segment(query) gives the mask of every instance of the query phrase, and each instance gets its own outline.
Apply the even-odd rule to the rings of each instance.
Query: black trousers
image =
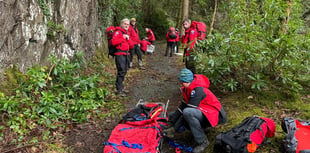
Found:
[[[175,42],[168,42],[167,40],[167,46],[165,56],[167,56],[170,49],[170,56],[172,56],[172,55],[175,51]]]
[[[185,60],[185,65],[187,69],[191,70],[193,74],[196,74],[196,66],[194,58],[194,55],[190,55],[188,56],[184,56]],[[185,53],[187,49],[185,47],[184,52]]]
[[[138,45],[134,45],[134,48],[130,50],[130,59],[129,59],[131,63],[133,60],[134,54],[136,54],[138,58],[138,60],[141,60],[142,62],[142,52],[139,46]]]
[[[117,70],[116,84],[116,88],[118,91],[122,91],[123,89],[123,82],[125,78],[126,73],[127,75],[128,63],[128,57],[125,55],[119,55],[115,56],[115,62]]]
[[[179,47],[178,42],[175,42],[176,49],[176,53],[179,53]]]

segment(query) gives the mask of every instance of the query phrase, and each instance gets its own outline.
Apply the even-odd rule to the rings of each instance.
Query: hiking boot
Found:
[[[209,142],[206,138],[204,141],[193,149],[193,153],[201,153],[208,147],[209,143]]]
[[[142,64],[142,60],[138,60],[138,63],[139,67],[142,67],[143,63]]]
[[[170,127],[164,130],[165,136],[169,138],[173,138],[175,133],[175,131],[174,127]]]
[[[126,94],[122,91],[118,91],[117,94],[122,97],[126,97]]]
[[[133,64],[131,61],[129,64],[129,68],[132,68]]]
[[[122,92],[124,92],[126,94],[130,93],[129,92],[129,90],[123,89]]]

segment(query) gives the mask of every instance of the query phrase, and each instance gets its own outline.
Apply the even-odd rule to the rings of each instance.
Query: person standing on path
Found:
[[[170,27],[166,35],[167,44],[166,53],[165,51],[165,56],[167,56],[169,52],[170,49],[170,57],[172,57],[172,56],[175,52],[176,47],[175,49],[176,42],[175,44],[177,38],[177,34],[174,27]]]
[[[130,38],[127,32],[129,28],[129,19],[126,18],[121,21],[120,27],[116,27],[111,40],[111,44],[116,47],[116,52],[114,53],[115,57],[115,62],[117,70],[116,86],[117,92],[120,96],[126,96],[126,92],[128,92],[129,91],[125,90],[124,91],[123,82],[127,73],[128,65],[128,56],[130,55],[129,51],[132,46],[133,48],[133,43]]]
[[[193,74],[189,69],[183,68],[179,74],[178,79],[182,87],[183,103],[178,107],[176,111],[169,113],[169,123],[168,127],[165,131],[168,137],[174,137],[174,131],[181,132],[187,129],[190,130],[195,140],[198,145],[193,149],[193,153],[201,153],[206,149],[209,144],[207,137],[204,131],[204,128],[209,127],[214,127],[220,123],[219,115],[222,108],[221,104],[217,98],[209,89],[209,81],[207,77],[201,74]]]
[[[175,43],[175,47],[176,49],[175,48],[176,53],[179,53],[179,43],[180,33],[178,28],[176,28],[176,33],[177,37]]]
[[[129,67],[130,69],[133,65],[133,58],[134,54],[136,54],[138,58],[138,64],[139,68],[142,68],[143,63],[142,62],[142,53],[140,48],[140,44],[139,33],[138,29],[136,25],[136,20],[135,18],[131,18],[130,23],[129,29],[128,30],[128,34],[132,41],[133,41],[134,45],[133,49],[130,50],[130,60]]]
[[[185,64],[186,68],[190,69],[195,75],[196,72],[196,66],[194,58],[195,54],[193,50],[198,37],[198,32],[195,27],[191,27],[191,20],[187,19],[186,19],[184,20],[183,21],[183,26],[185,30],[185,32],[181,39],[184,49],[184,56]]]

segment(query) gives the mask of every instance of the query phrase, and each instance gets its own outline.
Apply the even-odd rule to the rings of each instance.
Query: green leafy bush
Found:
[[[82,52],[75,55],[73,59],[60,59],[55,56],[49,56],[50,67],[44,66],[35,66],[30,68],[25,72],[24,76],[19,78],[15,84],[18,84],[15,90],[9,94],[0,93],[0,116],[5,122],[7,127],[13,130],[17,134],[21,136],[28,134],[32,130],[39,127],[46,127],[49,129],[53,129],[66,126],[67,122],[77,122],[81,123],[90,119],[90,117],[97,116],[107,103],[106,97],[111,94],[108,87],[102,87],[105,82],[102,82],[98,73],[86,66],[88,65],[83,58],[84,54]],[[0,139],[3,134],[1,130],[5,127],[0,126]],[[107,82],[110,79],[106,78]]]
[[[233,0],[230,4],[229,22],[221,30],[226,29],[224,34],[216,31],[205,41],[197,45],[198,56],[196,57],[199,71],[207,75],[214,84],[222,90],[226,90],[235,91],[239,89],[248,90],[260,91],[264,89],[277,89],[283,91],[297,92],[301,90],[303,85],[300,80],[304,80],[305,76],[309,79],[310,68],[309,63],[310,56],[309,47],[310,34],[303,25],[301,18],[301,11],[300,1],[294,1],[289,8],[289,1],[279,1],[267,0],[263,2]],[[290,14],[287,18],[287,10],[290,10]]]

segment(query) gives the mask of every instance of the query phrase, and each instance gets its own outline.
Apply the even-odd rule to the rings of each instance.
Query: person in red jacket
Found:
[[[221,104],[217,98],[209,89],[209,81],[207,77],[201,74],[194,74],[188,69],[185,68],[180,71],[178,78],[179,81],[182,86],[183,102],[175,112],[169,113],[170,128],[166,129],[169,133],[166,135],[172,137],[174,131],[181,132],[188,128],[192,132],[194,139],[198,145],[193,149],[193,153],[202,153],[209,144],[207,137],[204,132],[204,128],[209,127],[215,127],[219,122],[219,114],[221,110]]]
[[[175,44],[177,36],[177,34],[174,27],[170,27],[166,35],[167,45],[166,49],[165,56],[167,56],[170,49],[170,56],[171,58],[174,52],[175,54]]]
[[[141,69],[142,67],[142,53],[140,47],[140,42],[139,33],[138,29],[136,25],[136,20],[135,18],[131,18],[130,23],[129,30],[128,28],[128,33],[130,37],[134,44],[134,46],[130,51],[131,55],[130,53],[130,60],[129,67],[131,68],[133,65],[133,58],[134,54],[136,54],[138,58],[138,65]]]
[[[143,38],[143,39],[140,44],[141,48],[141,49],[143,52],[144,54],[147,50],[147,46],[152,44],[146,40],[148,38]]]
[[[121,23],[120,27],[116,27],[111,40],[111,44],[116,47],[116,52],[114,53],[115,57],[115,63],[117,68],[117,72],[116,85],[117,93],[122,96],[126,96],[127,90],[124,90],[123,83],[126,73],[127,75],[128,61],[128,56],[130,55],[129,51],[133,46],[133,44],[127,32],[127,31],[129,27],[129,19],[126,18],[122,20]]]
[[[191,20],[187,19],[183,20],[183,26],[185,30],[185,34],[183,35],[182,36],[181,40],[184,48],[184,52],[185,64],[186,68],[190,69],[195,75],[196,72],[196,68],[194,58],[195,60],[194,55],[195,57],[193,50],[198,37],[198,32],[194,26],[195,25],[191,25]]]
[[[147,33],[148,39],[151,44],[154,45],[155,41],[155,37],[154,34],[150,28],[145,28],[145,30]]]

